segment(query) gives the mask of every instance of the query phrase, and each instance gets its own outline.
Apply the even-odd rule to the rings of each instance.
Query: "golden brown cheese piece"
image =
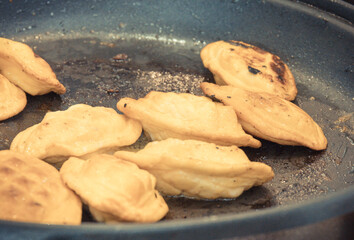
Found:
[[[0,121],[4,120],[16,115],[22,111],[25,107],[27,103],[27,101],[26,94],[19,88],[13,84],[6,78],[2,75],[0,73]]]
[[[99,153],[105,153],[111,151],[115,151],[121,146],[131,145],[140,137],[142,130],[141,124],[137,121],[117,113],[114,109],[102,107],[93,107],[83,104],[77,104],[64,111],[48,112],[40,123],[30,127],[20,133],[16,136],[11,144],[10,149],[16,151],[28,154],[44,160],[51,163],[61,162],[72,156],[88,157],[90,154]]]
[[[215,103],[208,98],[203,96],[197,96],[185,93],[165,93],[152,91],[143,98],[137,100],[129,98],[123,98],[117,104],[117,108],[122,112],[129,117],[140,121],[146,134],[153,140],[161,140],[169,138],[189,139],[193,139],[216,143],[222,145],[231,145],[257,147],[261,146],[260,142],[244,132],[237,120],[237,116],[231,108],[220,103]]]
[[[213,84],[204,82],[200,85],[205,94],[217,98],[225,104],[233,107],[243,128],[249,133],[255,136],[284,145],[300,145],[308,147],[315,150],[324,150],[327,146],[327,140],[322,130],[314,120],[305,112],[293,103],[271,94],[265,93],[256,93],[229,86],[220,86]]]
[[[141,168],[146,170],[153,174],[157,179],[157,189],[163,193],[170,195],[182,195],[195,198],[211,199],[222,198],[235,198],[242,194],[242,192],[254,186],[260,185],[271,180],[274,176],[272,169],[267,165],[263,163],[249,161],[245,153],[239,148],[235,146],[219,146],[212,143],[208,143],[194,140],[182,140],[170,138],[162,141],[157,141],[148,143],[145,148],[137,152],[123,151],[117,151],[115,154],[116,157],[135,163]]]
[[[29,94],[34,95],[42,95],[52,91],[59,94],[64,94],[66,90],[64,86],[58,81],[55,74],[48,63],[43,59],[34,53],[30,47],[26,44],[14,41],[4,38],[0,38],[0,73],[10,80],[13,83]]]
[[[216,83],[220,85],[229,85],[255,92],[267,92],[288,100],[294,100],[297,94],[297,90],[294,78],[288,66],[277,56],[252,45],[239,41],[231,41],[227,42],[223,41],[218,41],[209,44],[203,48],[200,54],[202,60],[205,67],[209,69],[213,73]]]
[[[71,191],[62,181],[59,173],[57,169],[39,159],[26,155],[7,150],[0,151],[0,219],[5,220],[42,223],[49,224],[66,224],[77,225],[81,223],[82,211],[82,204],[80,198]]]
[[[64,163],[60,171],[61,176],[64,182],[79,195],[88,206],[95,219],[101,222],[117,222],[121,221],[138,222],[155,222],[163,218],[168,211],[168,207],[161,195],[155,189],[156,181],[155,177],[146,171],[138,168],[135,164],[117,158],[111,155],[102,154],[93,156],[87,160],[72,157]]]

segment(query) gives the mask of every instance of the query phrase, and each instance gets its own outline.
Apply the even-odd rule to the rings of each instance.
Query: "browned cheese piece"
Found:
[[[4,120],[16,115],[22,111],[25,107],[27,103],[26,94],[19,88],[13,84],[6,78],[4,76],[0,74],[0,121]]]
[[[93,107],[83,104],[78,104],[72,106],[66,110],[47,113],[40,123],[30,127],[19,133],[14,139],[9,149],[31,155],[51,163],[59,163],[66,160],[71,156],[86,158],[93,154],[100,153],[107,153],[116,151],[119,147],[133,144],[140,136],[142,131],[142,127],[140,123],[134,119],[130,119],[111,108],[101,107]]]
[[[209,69],[213,73],[216,83],[220,85],[229,85],[255,92],[267,92],[288,100],[294,100],[297,94],[297,90],[294,78],[288,66],[277,56],[255,46],[239,41],[231,41],[227,42],[223,41],[218,41],[209,44],[203,48],[200,54],[202,60],[205,67]]]
[[[66,91],[65,87],[58,81],[55,74],[48,63],[43,59],[34,53],[32,49],[26,44],[14,41],[4,38],[0,38],[0,74],[4,75],[7,78],[14,84],[26,92],[32,95],[42,95],[52,91],[59,94],[64,94]]]
[[[202,91],[207,95],[218,99],[226,105],[232,106],[236,113],[241,124],[245,131],[255,136],[284,145],[300,145],[308,147],[315,150],[324,150],[327,146],[327,140],[321,128],[308,114],[293,103],[271,94],[265,93],[257,93],[229,86],[220,86],[205,82],[201,84]]]
[[[233,146],[222,146],[195,140],[182,140],[170,138],[166,140],[151,142],[147,144],[145,148],[137,152],[123,151],[118,151],[114,154],[119,158],[136,163],[140,168],[145,169],[154,175],[157,179],[157,189],[163,193],[170,195],[183,195],[189,197],[206,199],[227,198],[235,198],[242,194],[242,192],[254,186],[260,185],[271,180],[274,176],[272,169],[268,165],[258,162],[251,162],[240,148]]]
[[[77,225],[81,223],[82,211],[82,204],[80,198],[71,191],[62,181],[59,173],[57,169],[42,160],[26,155],[7,150],[0,151],[0,219],[4,220],[41,223],[48,224],[66,224]]]
[[[78,194],[89,207],[90,211],[96,220],[102,222],[119,222],[123,221],[136,222],[155,222],[163,218],[168,211],[168,207],[161,195],[155,189],[156,181],[155,177],[146,171],[138,168],[136,164],[118,159],[112,155],[98,154],[86,160],[72,157],[64,163],[60,170],[61,177],[66,184]]]
[[[261,146],[260,141],[245,133],[238,121],[236,115],[231,107],[222,105],[221,103],[216,103],[204,96],[197,96],[186,93],[176,93],[170,92],[168,93],[152,91],[143,98],[137,100],[129,98],[123,98],[117,104],[117,108],[127,116],[140,121],[147,136],[154,140],[161,140],[169,138],[188,139],[193,139],[216,143],[222,145],[227,145],[248,146],[257,148]]]

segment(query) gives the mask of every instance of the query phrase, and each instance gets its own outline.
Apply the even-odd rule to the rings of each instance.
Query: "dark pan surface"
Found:
[[[52,67],[58,78],[67,88],[67,94],[60,96],[52,93],[42,96],[28,96],[28,104],[21,114],[0,123],[0,149],[7,149],[16,134],[41,120],[46,112],[66,109],[73,104],[86,103],[95,106],[115,107],[117,101],[124,96],[136,98],[145,96],[150,90],[185,92],[202,95],[198,86],[201,81],[213,81],[212,75],[203,67],[199,55],[200,49],[207,43],[221,39],[232,39],[245,41],[263,48],[278,55],[287,63],[294,74],[299,92],[295,102],[310,115],[323,129],[329,143],[327,150],[318,152],[301,147],[280,146],[263,140],[261,149],[244,149],[251,161],[261,161],[273,167],[275,174],[274,180],[261,187],[252,188],[236,200],[226,201],[201,201],[166,196],[171,211],[161,223],[150,225],[125,224],[116,226],[88,225],[77,228],[65,227],[63,234],[76,235],[90,228],[93,233],[130,237],[139,236],[154,237],[172,232],[182,238],[181,232],[185,231],[190,239],[196,237],[193,232],[202,231],[203,238],[214,238],[208,231],[217,231],[220,236],[240,235],[295,226],[324,219],[354,210],[353,201],[354,111],[353,104],[354,74],[353,65],[354,33],[352,25],[346,21],[304,5],[288,1],[241,1],[134,1],[77,2],[65,1],[47,1],[15,2],[0,1],[0,36],[22,41],[33,47],[36,53],[46,59]],[[0,234],[20,226],[37,234],[57,234],[60,227],[45,228],[37,225],[0,222]],[[84,217],[85,222],[92,221],[88,213]],[[232,226],[236,223],[244,228],[237,229]],[[120,60],[112,59],[118,54],[122,56]],[[42,228],[49,232],[43,233]],[[274,221],[280,221],[276,226]]]

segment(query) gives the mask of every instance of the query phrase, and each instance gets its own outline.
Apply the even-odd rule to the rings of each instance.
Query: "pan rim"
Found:
[[[175,239],[182,239],[197,232],[205,236],[213,238],[213,233],[217,233],[217,237],[244,236],[270,232],[301,226],[314,223],[349,213],[354,211],[354,185],[336,192],[329,193],[323,196],[293,204],[273,207],[254,211],[235,214],[223,214],[205,217],[201,217],[190,219],[178,219],[145,224],[139,223],[123,223],[115,225],[111,225],[92,223],[83,223],[79,226],[69,225],[59,225],[19,222],[0,220],[0,233],[5,230],[8,236],[12,232],[18,235],[18,229],[40,235],[47,231],[47,233],[58,234],[68,237],[78,236],[78,234],[85,234],[85,236],[100,234],[117,237],[117,233],[121,237],[144,236],[148,239],[152,239],[157,236],[175,234]],[[217,231],[223,229],[223,231]]]
[[[95,234],[99,233],[108,234],[119,234],[123,236],[132,236],[136,234],[148,234],[148,236],[158,236],[153,232],[170,234],[172,232],[187,231],[187,235],[194,231],[204,231],[210,233],[216,229],[221,229],[221,225],[228,226],[228,230],[224,232],[220,230],[218,237],[223,234],[226,236],[242,236],[252,234],[268,232],[309,224],[354,211],[354,204],[352,204],[354,197],[354,185],[336,192],[328,193],[323,196],[316,196],[316,199],[307,200],[297,203],[237,214],[226,214],[201,218],[197,218],[180,220],[172,220],[160,222],[152,224],[133,224],[109,225],[104,225],[93,223],[84,223],[80,226],[44,225],[45,224],[23,223],[0,220],[0,234],[7,226],[15,232],[20,227],[38,232],[45,231],[60,231],[64,230],[68,232],[61,234]],[[299,11],[304,12],[310,15],[318,14],[319,9],[311,8],[303,4],[297,2],[276,0],[269,0],[269,2],[281,5],[286,5]],[[330,23],[354,35],[354,27],[350,25],[334,15],[330,15],[330,13],[323,11],[322,18],[329,20]],[[259,224],[251,229],[241,227],[254,224],[255,221]],[[181,239],[186,235],[176,235]],[[278,221],[283,217],[286,221]],[[231,226],[239,225],[236,229]],[[277,220],[277,224],[274,224],[274,219]],[[265,221],[263,226],[260,221]],[[306,218],[303,214],[306,213]],[[210,237],[214,236],[211,233]]]

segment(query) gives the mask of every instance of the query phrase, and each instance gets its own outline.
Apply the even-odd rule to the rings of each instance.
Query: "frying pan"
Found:
[[[316,152],[303,147],[282,146],[262,140],[262,149],[244,149],[251,160],[264,162],[274,168],[275,178],[264,186],[252,188],[235,200],[201,201],[176,197],[165,197],[171,211],[161,222],[150,224],[132,224],[124,223],[109,225],[94,223],[89,214],[85,211],[82,226],[62,226],[0,221],[0,234],[8,239],[26,237],[41,239],[138,239],[215,239],[269,232],[313,223],[354,211],[353,160],[354,151],[353,128],[354,50],[353,5],[339,1],[318,1],[320,4],[314,7],[317,1],[280,1],[276,0],[250,1],[245,0],[201,1],[84,1],[53,0],[43,1],[10,1],[0,0],[0,36],[26,42],[51,65],[58,78],[67,88],[67,94],[60,96],[53,93],[42,96],[27,96],[29,102],[23,112],[16,116],[0,123],[0,149],[7,149],[16,134],[30,126],[41,121],[46,112],[66,109],[73,104],[81,103],[115,108],[116,102],[123,96],[135,98],[142,97],[151,90],[185,92],[202,95],[198,86],[201,81],[213,81],[212,75],[202,64],[198,53],[205,44],[219,40],[240,40],[260,47],[281,57],[289,66],[295,78],[299,92],[295,102],[310,115],[323,129],[329,143],[327,150]],[[118,54],[125,57],[113,59]]]

